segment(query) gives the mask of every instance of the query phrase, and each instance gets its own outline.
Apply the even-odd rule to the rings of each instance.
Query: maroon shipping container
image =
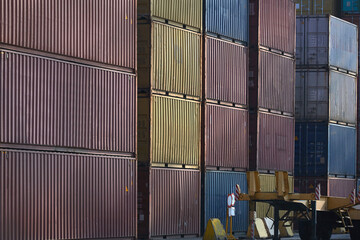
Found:
[[[137,1],[99,0],[79,0],[75,1],[53,0],[52,1],[44,0],[31,1],[25,0],[2,0],[0,4],[0,45],[1,43],[11,46],[20,47],[60,55],[123,67],[132,69],[136,69],[136,51]]]
[[[356,189],[356,180],[354,179],[341,178],[329,177],[322,177],[318,178],[314,177],[295,177],[294,184],[294,191],[300,193],[315,193],[315,189],[318,184],[320,184],[321,195],[324,196],[345,197],[348,197],[353,190]]]
[[[136,80],[135,76],[119,72],[104,70],[97,68],[69,63],[25,54],[6,51],[0,51],[0,143],[39,145],[54,147],[65,147],[135,153],[136,141]]]
[[[259,109],[264,108],[286,113],[288,115],[294,115],[295,103],[295,63],[294,59],[266,51],[261,50],[259,51],[251,51],[250,66],[249,88],[250,98],[250,109]]]
[[[204,127],[205,135],[204,139],[205,151],[203,155],[206,168],[207,167],[238,168],[242,170],[248,169],[248,114],[248,110],[205,103],[205,116]]]
[[[173,169],[167,168],[139,168],[138,203],[138,211],[139,215],[138,228],[138,234],[139,238],[144,239],[155,237],[159,237],[179,235],[194,235],[198,236],[200,233],[200,170]]]
[[[137,194],[136,183],[136,159],[77,154],[69,154],[29,151],[20,151],[1,149],[0,158],[0,239],[67,239],[136,237],[137,222],[136,217],[136,198]]]
[[[279,51],[279,52],[293,56],[295,55],[296,37],[296,19],[295,0],[249,0],[249,28],[250,46],[257,48],[258,46],[262,46],[268,49]]]
[[[289,117],[268,113],[259,112],[255,113],[251,113],[249,118],[251,123],[250,128],[250,160],[249,165],[251,170],[268,171],[287,171],[292,173],[294,169],[294,150],[295,128],[295,120],[293,117]]]
[[[206,36],[205,39],[205,85],[205,98],[244,105],[248,105],[248,92],[247,88],[248,76],[248,48],[238,44]]]

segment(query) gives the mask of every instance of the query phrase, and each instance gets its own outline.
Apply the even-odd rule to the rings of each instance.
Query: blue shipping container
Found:
[[[355,176],[356,170],[356,128],[334,124],[314,122],[297,122],[295,129],[295,176],[300,176],[319,177],[331,175],[340,176]]]
[[[207,171],[205,174],[205,204],[204,206],[205,216],[203,224],[205,229],[207,222],[210,218],[219,218],[225,229],[226,221],[227,197],[229,193],[235,193],[235,185],[239,184],[242,192],[247,193],[247,180],[246,173],[237,172],[217,171]],[[233,232],[246,232],[248,227],[248,201],[237,201],[235,205],[236,216],[233,219]]]
[[[342,0],[342,12],[354,13],[358,13],[360,12],[359,10],[360,4],[360,0]]]
[[[205,11],[205,30],[207,34],[212,35],[218,36],[218,35],[239,41],[245,43],[246,45],[248,41],[249,23],[248,6],[249,4],[248,0],[205,0],[204,13]]]

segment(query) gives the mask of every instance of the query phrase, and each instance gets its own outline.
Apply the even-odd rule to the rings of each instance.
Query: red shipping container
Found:
[[[268,113],[259,112],[255,113],[251,113],[249,120],[252,124],[250,126],[250,163],[249,161],[250,170],[257,170],[265,172],[281,171],[285,171],[293,173],[294,169],[294,150],[295,128],[295,120],[293,117],[289,117]]]
[[[188,235],[199,236],[200,232],[200,170],[173,169],[169,168],[139,168],[138,203],[138,237],[142,239],[146,239],[154,237],[158,237]]]
[[[136,79],[134,75],[117,72],[40,57],[7,51],[0,51],[0,143],[32,145],[40,145],[52,147],[63,147],[112,151],[128,153],[135,153],[136,143]]]
[[[295,1],[291,0],[249,0],[249,28],[250,46],[256,48],[260,46],[286,54],[293,56],[295,55],[296,37],[296,16]]]
[[[9,0],[2,0],[0,6],[0,42],[7,45],[29,49],[86,60],[134,69],[136,68],[136,51],[137,1],[99,0],[78,0],[74,1],[54,0],[50,1],[46,0],[39,0],[35,1],[21,0],[17,1]]]
[[[315,193],[315,189],[319,183],[320,187],[321,195],[323,196],[344,197],[348,197],[353,190],[356,189],[356,180],[354,179],[343,178],[327,177],[295,177],[294,184],[294,191],[298,193]]]
[[[136,183],[136,171],[137,165],[135,159],[129,158],[76,154],[71,154],[1,149],[0,158],[0,239],[87,239],[131,237],[135,239],[137,226],[136,215],[137,210],[136,199],[137,194]]]
[[[205,98],[215,100],[227,102],[244,105],[248,104],[248,89],[247,85],[248,79],[248,48],[244,46],[234,43],[219,39],[206,36],[205,39],[205,85]]]
[[[242,170],[248,170],[248,110],[211,104],[205,104],[205,120],[204,125],[205,135],[204,140],[205,148],[204,146],[205,151],[203,155],[205,159],[205,166],[208,167],[234,168],[238,168]]]

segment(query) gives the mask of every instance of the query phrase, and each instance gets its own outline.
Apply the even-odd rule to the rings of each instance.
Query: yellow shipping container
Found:
[[[138,24],[138,84],[140,89],[149,89],[163,91],[176,95],[176,94],[185,95],[190,98],[200,99],[201,95],[201,35],[187,30],[155,22],[147,23]]]
[[[202,0],[138,0],[138,14],[142,16],[151,16],[154,20],[154,18],[158,18],[172,22],[175,24],[179,24],[194,28],[199,32],[202,28]]]
[[[297,15],[315,15],[330,14],[336,16],[340,15],[339,14],[340,4],[341,0],[296,0],[296,7]]]
[[[180,165],[192,166],[194,168],[198,168],[200,163],[200,136],[201,132],[200,117],[200,102],[164,96],[153,95],[150,97],[139,97],[138,102],[138,162],[149,163],[154,166],[157,164]]]

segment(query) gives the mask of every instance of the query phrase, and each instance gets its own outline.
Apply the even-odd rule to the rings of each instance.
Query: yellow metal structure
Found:
[[[226,233],[219,219],[215,218],[211,218],[213,219],[209,219],[207,225],[206,230],[203,237],[204,240],[223,240],[227,239]]]

